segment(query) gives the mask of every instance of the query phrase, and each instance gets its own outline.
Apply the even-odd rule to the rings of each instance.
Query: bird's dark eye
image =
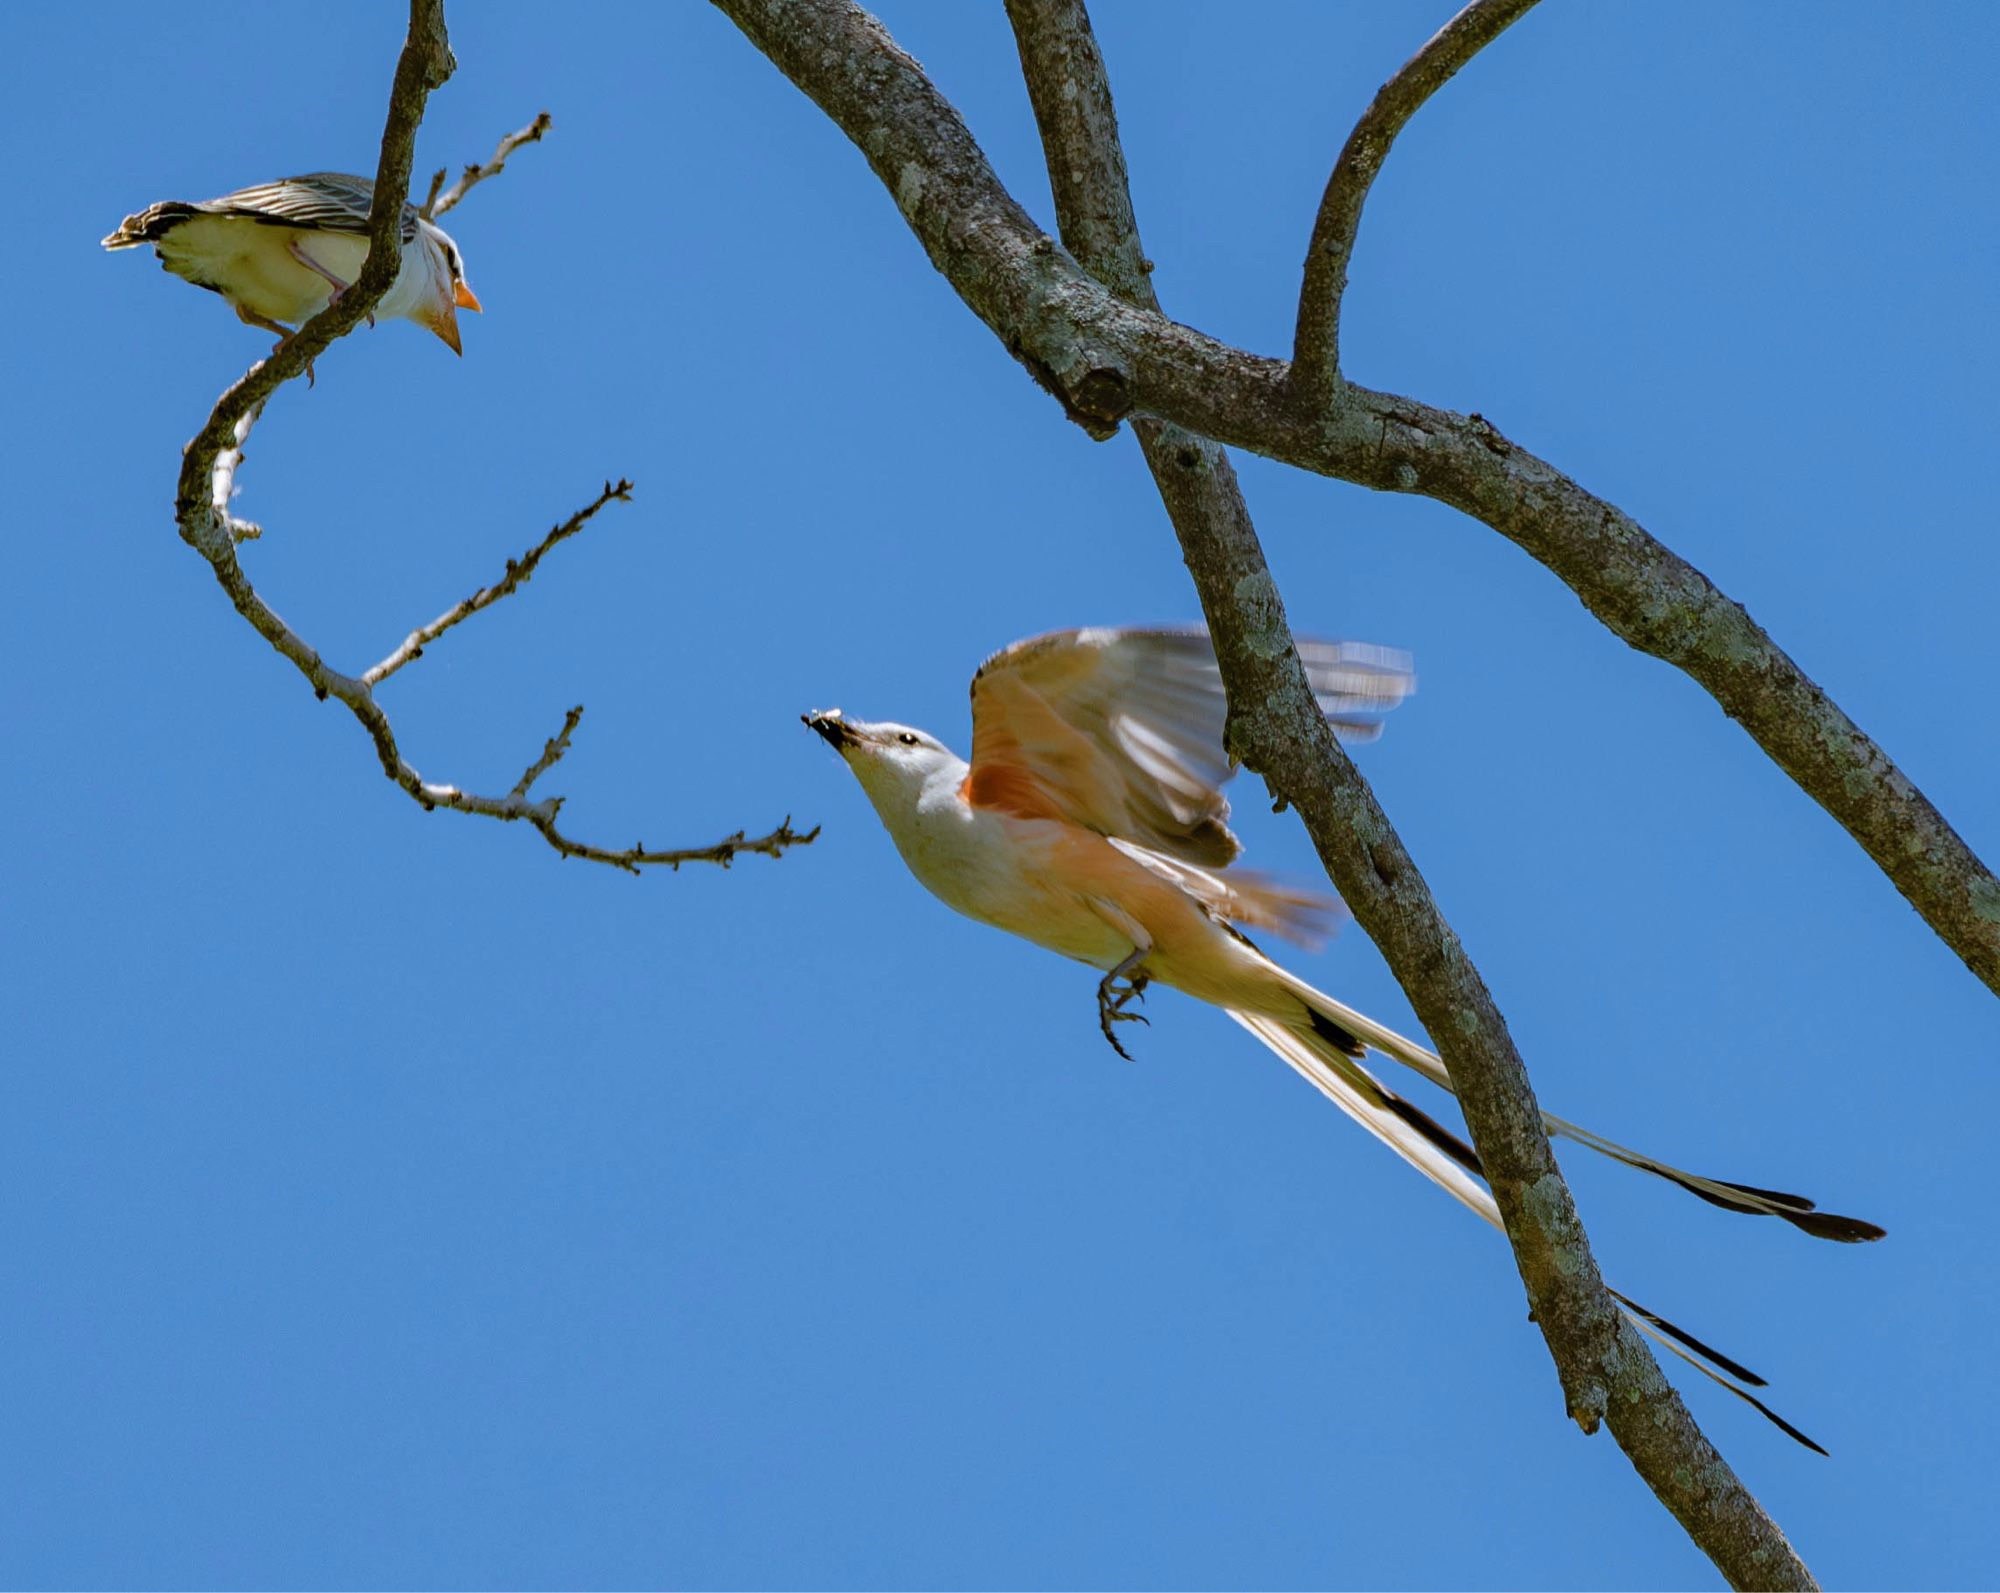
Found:
[[[919,739],[914,733],[904,732],[899,734],[898,739],[903,745],[914,746],[918,744]]]

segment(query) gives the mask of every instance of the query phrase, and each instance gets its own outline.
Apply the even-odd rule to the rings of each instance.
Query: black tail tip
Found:
[[[1816,1237],[1844,1243],[1862,1243],[1876,1241],[1886,1236],[1887,1229],[1868,1221],[1834,1214],[1814,1212],[1803,1213],[1779,1212],[1779,1216],[1804,1232]]]
[[[1308,1008],[1308,1014],[1311,1025],[1316,1035],[1336,1050],[1350,1057],[1361,1058],[1367,1054],[1367,1048],[1357,1037],[1344,1027],[1315,1009]]]

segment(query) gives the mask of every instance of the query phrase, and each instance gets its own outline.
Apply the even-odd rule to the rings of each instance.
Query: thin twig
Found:
[[[642,842],[623,850],[608,850],[570,840],[555,829],[555,808],[550,808],[545,817],[539,812],[526,814],[552,846],[565,856],[606,864],[637,874],[642,866],[663,866],[675,872],[685,863],[708,863],[728,868],[735,857],[749,853],[777,857],[791,846],[812,844],[821,831],[817,825],[805,833],[794,830],[789,816],[770,833],[750,839],[742,829],[707,847],[663,850],[649,849]]]
[[[524,772],[510,792],[510,796],[525,798],[536,781],[564,756],[584,712],[583,706],[579,704],[567,711],[564,723],[558,734],[547,741],[541,755]]]
[[[332,342],[360,323],[387,289],[401,263],[400,227],[416,134],[428,94],[447,79],[453,66],[440,0],[411,0],[409,31],[395,71],[370,217],[370,250],[356,283],[223,393],[203,428],[185,449],[175,505],[179,534],[206,559],[237,612],[303,674],[319,698],[340,700],[367,730],[385,775],[428,811],[441,808],[507,821],[527,820],[560,855],[607,863],[635,873],[642,864],[677,868],[686,861],[726,864],[743,851],[777,856],[789,846],[809,843],[819,832],[799,833],[787,822],[753,841],[740,832],[710,846],[669,851],[599,848],[567,838],[556,826],[563,798],[529,799],[529,788],[566,750],[582,709],[573,710],[563,730],[507,796],[485,796],[425,780],[402,755],[390,720],[373,695],[372,685],[418,654],[424,642],[521,585],[551,546],[577,530],[606,502],[629,495],[630,482],[608,483],[596,502],[556,528],[497,583],[417,633],[375,671],[357,678],[334,669],[267,604],[251,583],[236,553],[237,544],[259,534],[257,526],[235,517],[230,509],[250,433],[276,388],[302,373]]]
[[[509,559],[502,580],[475,592],[425,626],[411,632],[396,650],[366,671],[361,678],[365,685],[374,687],[423,654],[425,648],[453,626],[506,597],[531,578],[544,555],[557,544],[578,533],[609,501],[629,502],[633,484],[622,476],[616,484],[607,481],[596,500],[557,525],[534,547],[517,560]]]
[[[1339,373],[1339,320],[1349,264],[1365,200],[1395,138],[1414,113],[1473,57],[1535,4],[1534,0],[1472,0],[1383,85],[1350,134],[1334,166],[1320,204],[1306,258],[1297,319],[1292,377],[1304,402],[1320,401],[1332,390]]]
[[[792,0],[780,14],[753,0],[715,0],[742,32],[857,144],[933,263],[1002,344],[1093,435],[1107,435],[1135,411],[1309,471],[1383,490],[1425,494],[1484,521],[1548,567],[1622,640],[1679,668],[1704,687],[1794,781],[1840,823],[1976,977],[2000,994],[2000,883],[1915,785],[1740,606],[1633,520],[1480,419],[1342,383],[1327,403],[1301,402],[1285,362],[1251,354],[1117,298],[1045,235],[1001,184],[957,112],[875,18],[842,0]]]
[[[419,213],[434,220],[459,204],[476,184],[501,172],[510,156],[525,144],[539,141],[553,124],[550,113],[542,110],[531,124],[501,139],[493,158],[483,165],[468,163],[457,183],[440,195],[440,188],[446,175],[442,168],[434,174],[426,200]]]
[[[1605,1286],[1548,1141],[1528,1075],[1502,1017],[1364,778],[1340,747],[1315,703],[1251,518],[1225,451],[1214,443],[1148,417],[1134,425],[1200,595],[1229,694],[1231,745],[1284,803],[1297,807],[1338,891],[1388,961],[1443,1056],[1505,1223],[1534,1319],[1547,1342],[1572,1411],[1589,1432],[1602,1414],[1647,1484],[1732,1582],[1770,1587],[1816,1585],[1782,1534],[1700,1430],[1637,1332],[1625,1325]],[[1083,0],[1007,0],[1066,246],[1084,267],[1137,305],[1158,310],[1132,204],[1108,77]]]

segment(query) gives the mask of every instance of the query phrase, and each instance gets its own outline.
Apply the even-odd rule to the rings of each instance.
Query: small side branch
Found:
[[[624,850],[611,850],[575,841],[561,833],[555,822],[563,801],[560,797],[533,804],[527,798],[534,784],[565,755],[585,709],[580,704],[567,711],[562,729],[546,743],[542,753],[524,772],[502,804],[512,810],[494,816],[527,818],[561,855],[607,864],[637,874],[643,866],[664,866],[676,871],[683,863],[704,862],[727,868],[738,854],[751,853],[775,857],[791,846],[811,844],[820,833],[819,825],[804,833],[794,830],[789,814],[773,831],[752,840],[742,829],[707,847],[661,850],[647,848],[642,841]]]
[[[489,798],[420,782],[401,762],[391,773],[425,808],[444,807],[507,821],[526,820],[562,857],[602,863],[636,875],[646,867],[664,867],[677,872],[684,863],[708,863],[727,868],[737,856],[748,853],[776,857],[794,845],[810,845],[820,833],[819,825],[804,833],[793,828],[789,814],[772,832],[750,839],[742,829],[708,846],[655,850],[640,842],[623,849],[606,848],[573,839],[562,832],[556,823],[565,799],[559,796],[536,801],[529,799],[533,785],[566,754],[585,710],[580,704],[567,711],[563,725],[504,798]],[[372,715],[355,710],[373,730]],[[380,719],[382,732],[387,733],[386,717]]]
[[[633,484],[622,476],[615,485],[607,480],[596,500],[557,525],[534,547],[517,560],[508,560],[503,577],[493,585],[478,590],[425,626],[418,628],[394,651],[364,673],[362,682],[372,688],[423,654],[424,648],[458,623],[507,596],[531,578],[541,559],[557,544],[578,533],[609,501],[629,502]]]
[[[535,782],[567,753],[572,737],[585,710],[580,704],[568,710],[561,731],[546,742],[542,754],[524,772],[510,792],[511,797],[525,798]]]
[[[446,213],[460,203],[477,183],[499,174],[512,154],[525,144],[539,141],[552,126],[550,113],[542,110],[532,123],[502,138],[491,160],[484,164],[467,164],[458,182],[441,192],[447,173],[442,167],[433,176],[425,202],[420,208],[420,215],[433,219]]]
[[[1414,113],[1473,57],[1535,4],[1535,0],[1472,0],[1385,83],[1353,129],[1334,166],[1319,208],[1307,254],[1297,321],[1292,379],[1308,402],[1322,400],[1339,375],[1339,320],[1349,264],[1365,200],[1395,138]]]
[[[545,817],[529,815],[542,835],[561,855],[606,864],[637,874],[645,866],[663,866],[675,872],[685,863],[707,863],[727,868],[739,854],[757,854],[776,857],[792,846],[810,844],[820,833],[819,825],[804,833],[794,829],[789,816],[770,833],[750,839],[742,829],[707,847],[661,850],[647,848],[642,841],[625,850],[609,850],[573,841],[556,830],[553,810]]]

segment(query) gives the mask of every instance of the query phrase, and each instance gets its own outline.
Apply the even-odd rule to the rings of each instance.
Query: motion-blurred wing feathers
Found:
[[[1059,817],[1205,868],[1226,867],[1241,850],[1227,823],[1229,806],[1220,789],[1234,771],[1223,744],[1227,702],[1208,636],[1203,629],[1092,629],[1051,633],[1014,644],[986,661],[972,681],[974,736],[967,800],[1031,817]],[[1379,734],[1381,718],[1415,688],[1407,654],[1357,643],[1301,641],[1298,648],[1320,706],[1342,739],[1365,740]]]

